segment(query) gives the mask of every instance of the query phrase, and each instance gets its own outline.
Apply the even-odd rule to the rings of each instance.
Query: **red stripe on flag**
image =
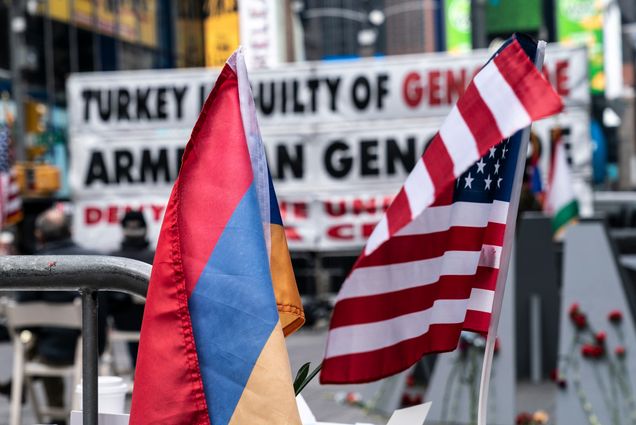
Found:
[[[503,138],[493,115],[481,97],[474,83],[471,83],[468,87],[465,94],[457,104],[460,113],[464,119],[472,134],[477,144],[478,150],[482,157],[492,145],[492,139],[500,140]]]
[[[497,269],[488,269],[480,267],[477,274],[468,276],[442,276],[437,282],[399,291],[369,296],[346,299],[339,301],[339,309],[334,312],[331,323],[331,329],[347,326],[378,322],[395,318],[407,314],[423,311],[432,307],[436,300],[456,300],[469,299],[473,288],[473,282],[483,274],[489,280],[496,277]]]
[[[494,58],[494,62],[503,78],[506,80],[530,116],[532,117],[533,121],[553,114],[555,110],[560,111],[563,107],[561,99],[557,93],[553,90],[546,90],[544,85],[549,84],[546,80],[542,73],[537,72],[535,66],[529,59],[517,41],[514,41],[510,46],[502,51]]]
[[[393,234],[406,225],[406,224],[412,220],[410,207],[407,195],[403,187],[393,201],[386,213],[389,231],[390,234]]]
[[[447,150],[439,133],[437,133],[426,149],[422,158],[435,188],[435,195],[443,193],[450,180],[454,179],[452,172],[454,166],[451,158]]]
[[[505,225],[497,223],[488,223],[487,227],[470,227],[456,226],[444,231],[425,234],[395,236],[387,241],[379,248],[369,255],[363,258],[356,264],[356,268],[379,266],[422,260],[440,257],[447,251],[480,251],[483,244],[503,246]]]
[[[413,364],[421,359],[424,354],[445,352],[452,351],[457,347],[463,324],[434,324],[430,326],[428,332],[418,337],[406,340],[392,346],[368,352],[334,357],[325,359],[323,363],[320,381],[323,384],[364,383],[374,381],[400,372],[407,369]]]
[[[486,313],[481,311],[467,310],[466,316],[463,330],[475,332],[485,335],[488,333],[489,325],[490,325],[491,313]]]

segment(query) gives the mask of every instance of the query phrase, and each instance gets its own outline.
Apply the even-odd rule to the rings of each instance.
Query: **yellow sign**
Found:
[[[51,18],[67,23],[71,21],[76,25],[108,35],[117,37],[123,40],[156,48],[157,42],[157,0],[73,0],[71,9],[71,0],[48,0],[48,3],[39,9],[39,13],[46,14],[47,8]]]
[[[205,31],[205,45],[206,67],[222,67],[227,59],[239,45],[239,22],[237,4],[236,0],[214,0],[209,2],[210,11],[204,25]]]

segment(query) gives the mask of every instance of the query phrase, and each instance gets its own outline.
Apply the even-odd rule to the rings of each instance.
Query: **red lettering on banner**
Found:
[[[365,240],[369,238],[377,224],[378,223],[366,223],[362,225],[362,235]]]
[[[110,224],[115,224],[119,223],[119,219],[118,208],[117,206],[109,206],[107,210],[107,222]]]
[[[350,223],[334,225],[327,229],[327,233],[328,237],[334,240],[345,241],[351,241],[357,238],[367,240],[370,236],[378,221],[372,221],[374,222],[356,223]]]
[[[307,219],[308,215],[308,206],[306,202],[295,202],[279,201],[279,208],[281,216],[284,221],[288,219],[302,220]]]
[[[301,219],[306,219],[308,215],[307,210],[307,204],[304,202],[294,202],[293,205],[294,218]]]
[[[153,218],[156,221],[160,221],[164,210],[166,206],[160,205],[151,205],[152,212]]]
[[[295,227],[291,226],[285,226],[284,231],[285,229],[285,234],[288,241],[298,242],[302,242],[302,238]]]
[[[372,198],[365,201],[361,199],[354,199],[352,207],[353,209],[353,214],[357,215],[361,214],[363,211],[369,214],[375,214],[377,211],[376,202],[376,198]]]
[[[420,75],[416,72],[410,72],[406,77],[403,84],[403,94],[404,100],[409,107],[413,108],[417,107],[420,103],[423,97],[423,88],[421,84],[421,79]]]
[[[346,208],[345,201],[333,202],[335,201],[324,201],[323,204],[325,208],[326,213],[331,216],[336,217],[342,216],[346,214]]]
[[[353,232],[353,224],[342,224],[334,226],[328,228],[327,233],[328,236],[334,239],[341,240],[353,240],[354,235]]]
[[[86,225],[90,225],[98,223],[101,220],[102,214],[101,210],[97,208],[93,207],[87,207],[85,210],[84,216],[84,220]]]
[[[556,82],[555,86],[557,93],[561,96],[569,96],[570,92],[568,85],[568,74],[569,62],[565,60],[557,61],[556,66]]]
[[[447,82],[446,87],[446,104],[454,104],[458,99],[464,92],[467,85],[466,78],[466,69],[462,69],[459,71],[459,75],[458,79],[452,70],[448,70],[446,74],[446,78]]]
[[[436,106],[441,104],[440,91],[440,75],[441,75],[439,71],[430,71],[428,75],[428,85],[429,101],[429,105]]]
[[[160,204],[156,204],[154,205],[138,206],[134,207],[129,205],[109,205],[102,207],[89,206],[85,207],[83,215],[85,225],[89,226],[98,225],[119,225],[121,218],[125,213],[133,210],[142,212],[150,206],[152,213],[152,220],[160,222],[166,205]]]

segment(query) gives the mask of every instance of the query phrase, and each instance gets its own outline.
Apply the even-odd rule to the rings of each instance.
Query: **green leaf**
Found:
[[[297,396],[306,386],[318,373],[321,369],[322,365],[322,363],[321,363],[308,375],[304,381],[297,386],[295,381],[295,384],[294,382],[295,395]],[[309,366],[309,363],[306,364],[308,370]]]
[[[306,379],[309,372],[310,362],[306,362],[298,371],[293,385],[294,386],[295,394],[298,395],[300,391],[301,388],[304,387],[303,383],[304,383]]]

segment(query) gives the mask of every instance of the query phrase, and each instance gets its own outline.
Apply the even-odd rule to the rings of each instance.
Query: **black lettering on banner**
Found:
[[[266,83],[262,82],[259,82],[258,87],[258,98],[261,112],[265,115],[270,115],[273,113],[275,105],[275,83],[270,81],[269,85],[269,97],[266,97],[265,91],[265,87]]]
[[[299,84],[298,80],[294,79],[292,82],[293,92],[293,109],[294,113],[303,113],[305,108],[304,107],[303,103],[299,100]]]
[[[360,172],[361,176],[379,176],[378,155],[378,140],[362,140],[360,143]]]
[[[188,86],[184,86],[180,88],[176,87],[173,87],[173,91],[175,96],[177,111],[177,118],[180,119],[183,117],[183,101],[186,93],[188,89]]]
[[[353,160],[349,153],[349,146],[345,143],[341,141],[334,141],[326,149],[323,160],[325,168],[331,177],[340,179],[348,175],[351,170],[353,164]]]
[[[287,111],[287,85],[283,80],[283,84],[281,84],[281,113],[285,114]]]
[[[182,147],[177,149],[177,158],[176,156],[177,164],[177,174],[178,174],[182,165],[183,156],[185,151],[185,148]]]
[[[118,184],[123,181],[126,181],[130,183],[135,182],[131,174],[131,169],[133,166],[133,156],[131,152],[126,150],[114,150],[115,174],[115,180]]]
[[[89,163],[88,170],[85,180],[85,186],[89,186],[96,182],[100,182],[104,184],[109,184],[110,181],[108,175],[107,170],[102,153],[98,151],[92,151]]]
[[[156,94],[157,100],[157,111],[156,118],[160,120],[165,120],[168,116],[166,110],[166,94],[167,90],[166,87],[159,87]]]
[[[384,105],[384,99],[389,93],[389,89],[388,91],[387,85],[389,78],[388,74],[383,73],[378,75],[377,80],[377,107],[380,111]]]
[[[157,158],[153,160],[152,153],[149,149],[143,149],[142,152],[139,182],[143,183],[147,181],[147,174],[150,173],[153,177],[149,180],[155,183],[159,181],[159,174],[161,173],[164,178],[163,180],[168,183],[172,181],[168,161],[168,153],[166,147],[158,150]]]
[[[106,91],[105,93],[101,91],[96,91],[96,97],[98,104],[98,106],[100,117],[103,121],[109,121],[112,111],[111,96],[111,91]],[[102,95],[105,94],[106,98],[105,102],[102,102]]]
[[[300,143],[293,146],[295,152],[293,158],[288,149],[288,146],[283,144],[276,146],[276,179],[286,180],[287,176],[286,170],[289,169],[294,179],[302,179],[304,174],[304,145]]]
[[[337,97],[339,85],[341,80],[339,77],[332,79],[327,78],[325,79],[330,95],[330,108],[332,112],[337,112]]]
[[[307,80],[307,86],[309,90],[310,96],[311,112],[316,112],[317,106],[317,90],[319,86],[319,80],[315,78],[311,78]]]
[[[118,90],[117,101],[117,117],[118,121],[125,120],[123,119],[130,121],[130,117],[129,113],[128,108],[130,101],[130,94],[126,88],[121,88]]]
[[[82,91],[82,96],[84,103],[84,121],[87,122],[90,120],[90,101],[93,95],[93,91],[91,90],[86,89]]]
[[[399,145],[395,139],[391,138],[387,139],[386,162],[387,175],[395,175],[397,171],[396,162],[400,163],[404,172],[409,173],[414,168],[416,159],[416,138],[411,136],[406,139],[407,144],[405,149],[401,150]]]
[[[148,120],[152,120],[152,117],[148,108],[148,100],[150,89],[143,90],[137,87],[136,94],[137,101],[136,104],[136,113],[139,120],[147,119]]]
[[[365,76],[358,76],[354,81],[351,90],[351,95],[353,102],[355,106],[358,110],[363,110],[367,108],[370,102],[371,98],[371,91],[370,84],[368,80]]]
[[[209,91],[207,88],[205,84],[202,84],[199,89],[200,105],[199,109],[201,110],[202,109],[204,105]]]

